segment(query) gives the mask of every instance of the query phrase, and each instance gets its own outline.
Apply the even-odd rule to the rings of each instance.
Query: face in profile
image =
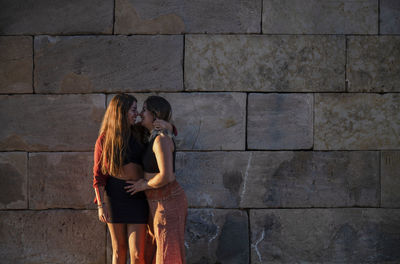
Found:
[[[140,114],[140,115],[142,119],[142,125],[147,128],[150,129],[152,128],[153,120],[154,122],[154,117],[153,113],[148,110],[147,108],[147,104],[145,102],[143,105],[143,108]]]
[[[128,111],[128,121],[130,125],[134,125],[136,121],[136,119],[138,115],[137,107],[137,103],[138,102],[134,101]]]

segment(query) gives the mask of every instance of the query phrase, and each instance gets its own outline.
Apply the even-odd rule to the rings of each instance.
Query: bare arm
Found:
[[[153,148],[156,158],[159,169],[159,173],[155,174],[154,177],[147,181],[143,179],[135,182],[133,181],[127,181],[127,182],[133,184],[124,188],[130,193],[133,194],[137,192],[149,189],[153,189],[162,187],[170,182],[174,180],[175,176],[173,169],[173,157],[174,145],[171,138],[162,134],[157,136],[154,142]]]
[[[104,201],[104,190],[105,190],[104,186],[99,186],[99,187],[94,188],[97,201],[98,209],[98,216],[100,221],[105,223],[109,221],[109,214],[108,209]]]
[[[101,206],[104,202],[104,190],[105,190],[104,186],[99,186],[94,189],[95,191],[96,198],[98,206]]]
[[[159,188],[165,185],[174,179],[173,164],[173,152],[174,148],[173,144],[172,139],[167,136],[163,135],[158,135],[155,140],[153,147],[153,151],[155,154],[159,171],[155,176],[148,181],[147,185],[151,188]]]

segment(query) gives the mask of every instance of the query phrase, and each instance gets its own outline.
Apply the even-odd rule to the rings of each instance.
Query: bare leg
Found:
[[[145,252],[145,246],[146,230],[147,224],[127,224],[128,238],[130,257],[131,264],[145,264],[145,258],[144,260]]]
[[[107,223],[110,232],[112,244],[113,252],[112,264],[126,264],[127,256],[128,243],[127,242],[127,225],[125,224],[111,223]]]

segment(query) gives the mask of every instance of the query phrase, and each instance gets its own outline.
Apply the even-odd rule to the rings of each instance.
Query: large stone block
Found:
[[[251,161],[248,157],[252,155],[247,152],[178,152],[176,158],[176,174],[178,182],[182,185],[188,198],[189,206],[196,207],[238,208],[244,193],[244,179],[247,179]]]
[[[227,1],[221,0],[207,0],[203,1],[189,0],[172,0],[168,1],[156,0],[116,0],[115,28],[116,34],[169,34],[192,33],[260,33],[261,5],[261,0],[246,0],[248,1],[236,0]]]
[[[249,245],[248,222],[248,217],[247,212],[239,210],[198,209],[190,209],[188,217],[185,237],[186,255],[188,263],[219,263],[242,264],[249,263]]]
[[[15,95],[13,96],[0,96],[0,121],[2,125],[0,132],[0,150],[54,151],[92,151],[95,143],[105,107],[105,95]]]
[[[400,243],[400,210],[374,209],[363,209],[355,208],[353,209],[297,209],[251,210],[250,215],[252,259],[252,263],[385,263],[400,263],[400,255],[399,251]]]
[[[314,99],[312,94],[257,94],[251,93],[248,97],[248,112],[247,135],[247,148],[252,149],[310,149],[313,145],[313,103]]]
[[[400,2],[397,0],[380,0],[380,33],[383,34],[400,34]]]
[[[246,94],[242,93],[159,93],[158,95],[163,97],[169,101],[172,108],[172,123],[178,128],[178,135],[175,139],[178,150],[245,150],[245,130],[246,108]],[[138,110],[141,111],[144,100],[151,94],[145,93],[135,93],[134,95],[138,100]],[[114,95],[109,95],[107,99],[108,103]]]
[[[190,35],[185,38],[185,90],[218,91],[279,91],[283,92],[332,91],[344,91],[345,59],[345,38],[341,36],[294,36],[274,35],[266,36],[244,35]]]
[[[303,152],[275,151],[273,152],[178,152],[176,166],[177,179],[187,194],[190,206],[197,207],[236,208],[322,207],[379,206],[380,193],[379,172],[379,152]]]
[[[395,207],[400,208],[400,151],[383,151],[381,154],[381,207]]]
[[[19,152],[4,152],[0,154],[0,209],[25,209],[28,207],[27,190],[28,175],[27,164],[27,153]]]
[[[77,34],[100,33],[111,34],[113,26],[113,8],[114,4],[112,0],[87,0],[83,1],[77,0],[60,1],[46,0],[2,0],[0,3],[0,25],[0,34],[17,35],[25,34],[26,35],[53,34]]]
[[[161,94],[171,103],[173,111],[173,121],[179,131],[176,141],[178,150],[245,150],[245,130],[246,108],[246,94],[242,93],[185,93],[183,94]]]
[[[241,200],[240,207],[254,208],[279,207],[339,207],[362,206],[379,206],[379,153],[375,152],[254,152],[250,155],[241,191]]]
[[[33,92],[32,80],[33,62],[32,37],[0,37],[0,50],[2,51],[0,57],[0,93],[29,93]]]
[[[0,241],[0,257],[2,263],[22,263],[27,264],[32,263],[89,263],[96,264],[105,263],[105,245],[106,241],[105,232],[105,225],[100,223],[97,217],[97,211],[79,210],[47,210],[45,211],[0,211],[0,233],[2,238]]]
[[[183,73],[182,64],[183,36],[105,36],[59,37],[41,36],[35,38],[35,91],[39,93],[80,93],[103,92],[167,91],[176,91],[183,90]]]
[[[348,90],[351,92],[400,92],[400,36],[354,36],[348,38],[347,67]]]
[[[314,143],[314,149],[319,150],[355,150],[398,149],[400,145],[398,137],[400,133],[400,94],[315,94],[315,101]]]
[[[374,0],[359,1],[349,0],[309,0],[305,1],[301,0],[263,0],[262,32],[268,34],[378,34],[378,1]]]
[[[93,203],[94,193],[92,186],[93,172],[92,174],[93,162],[93,153],[81,152],[77,152],[70,153],[65,152],[61,153],[29,153],[29,208],[34,209],[61,208],[95,208]]]

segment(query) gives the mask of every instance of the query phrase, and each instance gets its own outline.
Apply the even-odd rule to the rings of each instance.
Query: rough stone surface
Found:
[[[374,0],[359,1],[349,0],[309,0],[305,1],[301,0],[263,0],[263,6],[262,29],[263,33],[272,34],[378,34],[378,1]]]
[[[7,96],[0,96],[0,121],[2,125],[0,132],[0,150],[52,151],[92,151],[95,143],[105,107],[105,95],[21,95]]]
[[[95,208],[93,203],[94,193],[92,186],[93,172],[92,173],[93,163],[93,152],[75,153],[77,152],[69,153],[64,152],[62,153],[29,153],[29,205],[30,209],[65,208],[75,208],[79,209],[86,208]]]
[[[249,263],[249,247],[248,224],[248,216],[245,211],[237,210],[200,209],[189,209],[189,214],[187,220],[187,224],[185,237],[186,255],[188,263],[219,263],[244,264]]]
[[[315,91],[344,91],[345,59],[345,38],[341,36],[291,36],[277,35],[263,36],[241,35],[188,35],[185,39],[185,90],[218,91],[292,91],[300,92]]]
[[[172,109],[172,123],[178,128],[178,135],[175,139],[176,145],[178,150],[245,150],[245,130],[246,108],[246,94],[242,93],[161,93],[157,95],[164,97],[170,102]],[[145,93],[139,94],[133,94],[138,100],[138,110],[141,111],[144,100],[151,94]],[[108,103],[114,95],[109,95],[107,99]]]
[[[79,263],[98,264],[105,263],[105,225],[100,223],[97,218],[97,212],[85,210],[50,210],[46,211],[0,211],[0,232],[1,236],[0,245],[0,257],[2,263],[22,263],[26,264],[35,263],[66,263],[74,264]]]
[[[242,93],[185,93],[183,94],[161,94],[171,103],[173,111],[172,121],[180,131],[176,139],[177,147],[180,150],[245,150],[245,129],[246,107],[246,95]]]
[[[314,150],[375,150],[377,149],[386,150],[396,149],[400,148],[400,142],[399,138],[400,130],[400,94],[315,94]]]
[[[241,192],[241,200],[240,207],[252,208],[303,207],[340,207],[363,206],[379,206],[379,152],[288,152],[254,152],[250,154]]]
[[[380,0],[380,33],[383,34],[400,34],[400,1],[396,0]]]
[[[400,208],[400,151],[383,151],[381,154],[381,206],[386,207],[395,207]]]
[[[351,92],[400,92],[400,36],[354,36],[348,38],[347,67],[348,90]]]
[[[187,194],[190,207],[237,208],[326,207],[379,206],[379,152],[309,152],[276,151],[270,152],[178,152],[176,166],[177,179]]]
[[[33,64],[32,37],[0,37],[0,50],[2,51],[0,54],[0,93],[29,93],[33,92],[32,79]]]
[[[248,95],[247,140],[247,147],[250,149],[310,149],[313,145],[313,103],[314,99],[312,94],[256,94],[252,93]]]
[[[176,173],[178,181],[184,189],[188,198],[189,206],[196,207],[238,208],[241,200],[243,189],[244,179],[249,168],[249,152],[178,152],[176,158]]]
[[[99,33],[111,34],[113,25],[113,7],[114,5],[112,0],[87,0],[83,1],[77,0],[60,1],[46,0],[2,0],[0,3],[0,34],[18,35],[63,34],[76,34]]]
[[[277,210],[251,210],[250,215],[252,259],[252,263],[384,263],[397,263],[400,259],[399,246],[400,248],[400,225],[398,220],[400,216],[400,210],[370,209],[317,209],[289,210],[285,209]]]
[[[4,152],[0,154],[0,209],[25,209],[28,207],[27,190],[28,173],[27,166],[27,153],[19,152]]]
[[[35,91],[39,93],[75,93],[108,92],[166,91],[176,91],[183,90],[183,74],[182,64],[183,36],[105,36],[59,37],[41,36],[35,38]]]
[[[115,30],[116,34],[169,34],[192,33],[260,33],[261,0],[246,0],[248,1],[236,0],[227,1],[221,0],[207,0],[203,1],[189,0],[172,0],[168,1],[156,0],[116,0],[116,7]]]

